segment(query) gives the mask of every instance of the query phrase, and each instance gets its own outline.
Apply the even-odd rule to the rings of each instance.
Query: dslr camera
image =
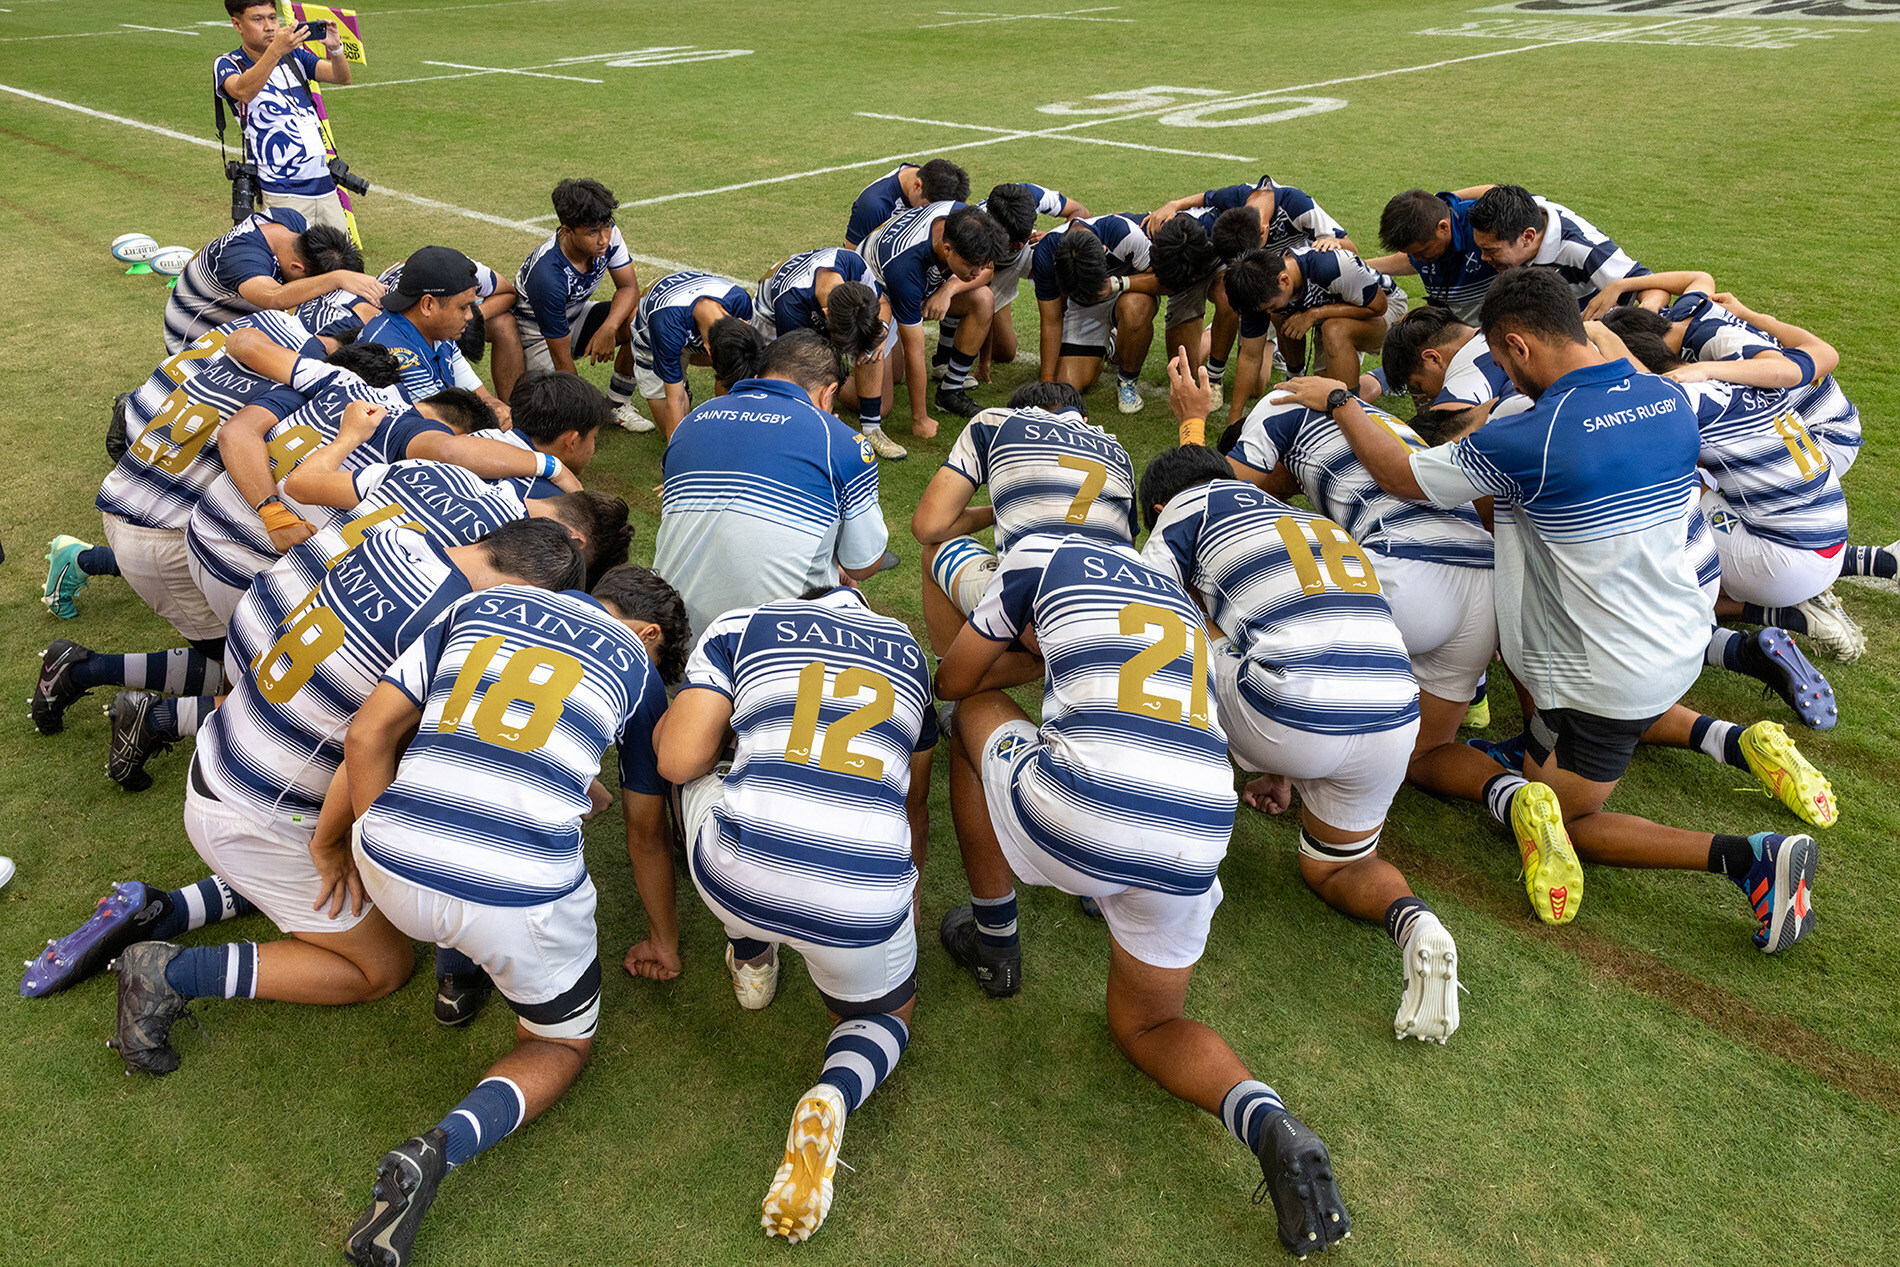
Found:
[[[258,165],[253,162],[227,159],[225,163],[225,175],[232,185],[232,223],[240,223],[252,214],[257,205],[260,195]]]
[[[370,188],[368,180],[360,175],[352,173],[346,162],[339,155],[328,159],[327,168],[335,183],[353,195],[360,197],[366,196]]]

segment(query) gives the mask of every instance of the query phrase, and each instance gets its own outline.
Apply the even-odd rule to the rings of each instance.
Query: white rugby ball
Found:
[[[175,277],[181,273],[193,257],[194,251],[190,248],[182,246],[170,246],[157,249],[146,261],[155,273]]]
[[[161,249],[155,239],[144,233],[129,233],[118,236],[113,242],[110,249],[114,258],[126,263],[137,263],[147,261]]]

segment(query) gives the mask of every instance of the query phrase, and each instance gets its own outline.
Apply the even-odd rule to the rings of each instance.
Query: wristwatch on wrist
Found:
[[[1331,391],[1326,400],[1325,414],[1331,417],[1352,398],[1352,393],[1342,386]]]

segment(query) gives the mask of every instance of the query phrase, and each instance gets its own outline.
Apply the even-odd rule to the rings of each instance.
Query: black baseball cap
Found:
[[[387,291],[381,302],[385,311],[404,312],[425,294],[443,298],[475,288],[477,284],[475,265],[464,254],[451,248],[432,245],[417,249],[405,262],[397,285]]]

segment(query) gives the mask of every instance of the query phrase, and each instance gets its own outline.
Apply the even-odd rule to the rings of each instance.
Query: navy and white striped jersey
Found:
[[[193,507],[224,470],[218,447],[218,432],[229,418],[247,405],[256,405],[281,418],[297,409],[302,398],[269,379],[251,372],[221,351],[230,332],[254,327],[285,348],[322,356],[323,349],[296,318],[285,312],[253,312],[205,333],[159,365],[125,404],[128,447],[102,482],[96,501],[98,509],[144,527],[183,530]]]
[[[372,534],[402,529],[427,535],[441,547],[472,545],[502,525],[529,517],[518,481],[486,481],[461,467],[430,461],[403,461],[366,467],[352,473],[360,503],[346,512],[318,509],[322,518],[316,533],[267,565],[271,585],[292,596],[315,587],[343,556]]]
[[[1431,501],[1449,508],[1489,494],[1495,498],[1496,603],[1503,656],[1540,708],[1572,707],[1598,716],[1633,720],[1656,717],[1679,699],[1700,673],[1712,612],[1687,553],[1689,516],[1695,500],[1700,443],[1695,412],[1678,385],[1617,360],[1563,374],[1527,412],[1489,422],[1461,440],[1411,455],[1412,471]]]
[[[294,311],[295,315],[311,331],[318,336],[338,338],[363,327],[365,319],[356,309],[361,305],[380,310],[379,305],[345,289],[339,288],[298,305]]]
[[[1488,417],[1502,417],[1528,410],[1534,402],[1518,391],[1508,374],[1492,357],[1486,340],[1481,332],[1476,334],[1454,354],[1447,366],[1440,392],[1432,403],[1436,405],[1451,404],[1474,406],[1495,402]]]
[[[826,314],[816,295],[817,274],[821,269],[836,274],[841,281],[861,282],[880,294],[882,289],[860,253],[838,246],[803,252],[792,256],[760,284],[754,304],[753,322],[768,339],[793,330],[810,328],[822,334],[826,333]]]
[[[1109,213],[1092,217],[1074,219],[1045,235],[1033,249],[1029,270],[1038,302],[1063,298],[1056,281],[1055,264],[1056,249],[1063,233],[1089,232],[1101,240],[1105,248],[1107,271],[1110,277],[1132,276],[1150,271],[1150,241],[1144,229],[1145,216],[1137,213]]]
[[[1174,577],[1146,562],[1129,546],[1086,537],[1033,535],[1015,543],[969,623],[990,641],[1011,642],[1033,625],[1046,667],[1039,749],[1019,767],[1011,792],[1017,817],[1034,842],[1066,865],[1102,880],[1163,893],[1194,895],[1210,889],[1228,846],[1237,800],[1211,677],[1208,639],[1200,610]]]
[[[1686,361],[1743,360],[1768,350],[1778,351],[1811,371],[1813,367],[1801,353],[1784,349],[1778,340],[1748,324],[1698,291],[1689,293],[1661,311],[1671,322],[1686,321],[1680,355]],[[1792,406],[1811,434],[1840,449],[1860,448],[1864,442],[1858,408],[1847,398],[1832,374],[1817,376],[1810,372],[1808,382],[1791,390]]]
[[[1301,189],[1275,182],[1264,174],[1254,185],[1236,185],[1205,191],[1203,198],[1204,207],[1219,213],[1245,204],[1250,195],[1261,189],[1272,189],[1275,197],[1273,213],[1266,223],[1265,249],[1276,251],[1309,247],[1321,237],[1342,238],[1348,236],[1343,227]]]
[[[959,436],[943,464],[979,486],[987,485],[995,514],[995,538],[998,555],[1005,553],[1014,541],[1034,533],[1080,533],[1131,545],[1140,528],[1132,462],[1116,437],[1072,410],[1053,413],[1035,408],[990,408],[975,415]]]
[[[582,314],[586,304],[609,271],[632,265],[632,259],[618,227],[611,231],[606,252],[593,260],[585,271],[577,269],[560,250],[557,233],[531,252],[518,271],[516,282],[518,296],[514,310],[523,339],[565,337]]]
[[[348,724],[395,658],[454,601],[471,590],[468,581],[428,535],[411,532],[385,532],[370,535],[310,589],[284,584],[277,567],[264,574],[240,602],[231,620],[226,663],[240,672],[231,691],[197,735],[197,764],[213,796],[257,822],[295,825],[310,831],[341,757]]]
[[[631,322],[631,340],[634,359],[666,383],[685,383],[685,361],[691,352],[706,350],[692,311],[700,300],[714,299],[727,315],[750,321],[753,315],[753,298],[736,280],[704,272],[677,272],[660,278],[641,298]]]
[[[1011,258],[994,262],[990,288],[998,297],[998,303],[1013,299],[1023,277],[1028,275],[1033,259],[1034,246],[1026,241]],[[1068,202],[1067,196],[1059,191],[1024,182],[1022,186],[1037,199],[1038,216],[1059,217]],[[975,205],[988,211],[988,198]]]
[[[1406,649],[1368,556],[1337,523],[1282,502],[1239,480],[1218,480],[1186,489],[1165,506],[1141,557],[1200,596],[1214,625],[1229,636],[1242,661],[1236,680],[1241,698],[1259,715],[1300,731],[1325,734],[1371,734],[1407,725],[1418,717],[1418,694]]]
[[[164,308],[164,340],[167,353],[176,354],[207,331],[260,310],[240,294],[238,287],[245,281],[260,276],[279,282],[284,281],[276,256],[264,235],[263,226],[273,222],[301,235],[308,226],[300,212],[281,208],[255,213],[198,251],[177,278]]]
[[[1824,449],[1808,432],[1792,404],[1794,392],[1711,382],[1681,384],[1696,412],[1701,438],[1700,464],[1753,535],[1796,549],[1823,551],[1847,541],[1847,509],[1841,487]]]
[[[926,657],[904,623],[869,610],[855,591],[840,587],[817,599],[781,601],[725,613],[708,629],[692,655],[683,690],[710,689],[730,698],[737,752],[714,811],[718,839],[689,841],[694,877],[720,904],[760,928],[822,945],[859,948],[888,941],[911,916],[911,896],[917,880],[906,808],[912,756],[936,746],[938,730]]]
[[[889,299],[896,324],[916,327],[922,322],[925,300],[952,277],[949,268],[937,257],[931,235],[936,224],[968,204],[945,200],[902,211],[875,228],[860,244],[859,251]]]
[[[1473,238],[1468,215],[1474,199],[1463,199],[1448,191],[1440,191],[1437,195],[1449,208],[1451,241],[1437,258],[1429,260],[1408,254],[1408,260],[1419,277],[1430,301],[1450,309],[1465,324],[1477,326],[1484,297],[1497,272],[1483,257]]]
[[[361,819],[361,847],[378,865],[416,885],[484,906],[524,907],[550,903],[576,890],[588,877],[582,850],[582,816],[590,810],[589,790],[609,745],[619,745],[625,789],[655,796],[664,792],[653,753],[651,733],[667,702],[664,687],[636,634],[586,593],[505,584],[467,595],[410,645],[381,678],[401,690],[423,714],[391,783]]]
[[[748,379],[736,384],[728,394],[698,406],[683,419],[663,453],[663,499],[653,567],[682,595],[696,637],[725,611],[796,596],[817,585],[837,585],[839,564],[856,572],[879,561],[889,541],[879,502],[877,460],[866,441],[836,416],[818,410],[799,386],[782,380]]]
[[[1537,198],[1536,202],[1547,212],[1543,240],[1531,264],[1553,267],[1577,296],[1580,308],[1586,305],[1607,282],[1631,276],[1649,275],[1651,271],[1628,255],[1610,238],[1570,209],[1547,199]]]
[[[870,233],[893,216],[907,209],[909,205],[899,177],[905,169],[918,170],[917,164],[901,163],[888,173],[866,186],[855,199],[851,208],[844,236],[846,244],[862,246]]]
[[[1300,270],[1301,284],[1290,297],[1284,312],[1289,315],[1331,305],[1368,306],[1381,291],[1389,297],[1397,288],[1393,278],[1374,269],[1349,250],[1321,251],[1304,248],[1292,248],[1288,252]],[[1270,332],[1271,323],[1265,309],[1242,313],[1240,331],[1243,338],[1258,338]]]
[[[1284,464],[1313,506],[1343,527],[1362,547],[1390,557],[1415,559],[1461,567],[1490,569],[1494,561],[1493,539],[1469,504],[1448,509],[1395,497],[1383,491],[1356,456],[1337,424],[1330,417],[1291,401],[1276,406],[1268,393],[1249,413],[1230,458],[1262,473]],[[1403,420],[1367,404],[1362,409],[1415,452],[1428,447]]]

